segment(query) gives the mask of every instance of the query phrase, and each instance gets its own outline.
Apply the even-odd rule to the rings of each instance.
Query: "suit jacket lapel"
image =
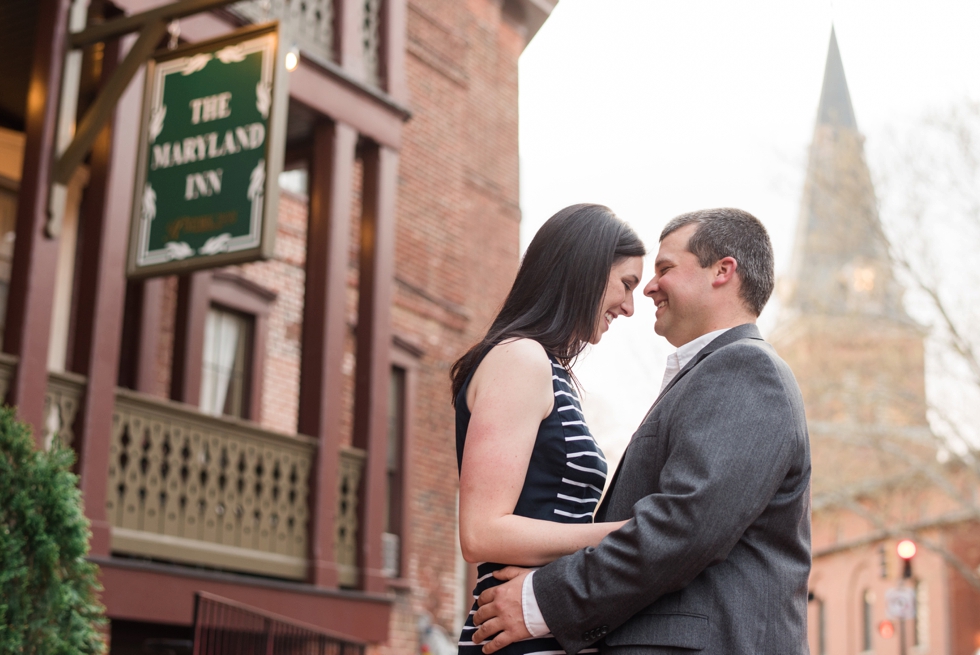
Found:
[[[659,395],[641,422],[641,425],[646,422],[663,397],[670,391],[675,384],[701,361],[717,349],[744,338],[762,339],[761,334],[754,323],[747,323],[728,330],[713,340],[701,350],[684,366]],[[605,514],[611,494],[621,471],[623,462],[628,452],[628,447],[620,461],[613,476],[608,482],[606,492],[595,514],[596,519],[601,520]]]
[[[650,410],[645,417],[644,422],[653,410],[661,400],[680,380],[684,376],[706,357],[720,348],[743,338],[750,338],[761,339],[761,335],[756,325],[749,323],[732,328],[720,335],[705,346],[683,367],[658,396]]]

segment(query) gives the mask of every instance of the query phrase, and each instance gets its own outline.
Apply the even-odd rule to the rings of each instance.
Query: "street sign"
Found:
[[[278,175],[282,165],[288,84],[279,44],[277,24],[241,30],[226,37],[159,54],[148,64],[146,90],[130,241],[129,276],[138,277],[176,273],[266,258],[272,255],[278,204]]]
[[[886,592],[886,602],[888,617],[898,619],[911,619],[915,618],[915,592],[913,588],[909,587],[900,587],[891,589]]]

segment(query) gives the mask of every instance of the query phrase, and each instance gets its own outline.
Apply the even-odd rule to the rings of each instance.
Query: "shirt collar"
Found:
[[[703,335],[679,347],[675,353],[680,370],[701,350],[716,338],[731,328],[724,328]]]
[[[662,380],[661,394],[671,381],[687,364],[695,355],[713,340],[731,328],[725,328],[719,330],[713,331],[703,335],[679,347],[675,352],[670,354],[667,359],[667,364],[663,381]]]

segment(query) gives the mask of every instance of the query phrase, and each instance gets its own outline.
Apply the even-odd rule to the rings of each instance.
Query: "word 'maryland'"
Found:
[[[216,158],[246,150],[253,150],[263,146],[265,137],[265,127],[261,122],[257,122],[225,131],[221,137],[217,131],[184,138],[184,139],[152,146],[152,170]]]

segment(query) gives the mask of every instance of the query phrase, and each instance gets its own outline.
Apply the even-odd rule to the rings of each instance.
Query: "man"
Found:
[[[513,566],[496,574],[511,581],[483,592],[476,616],[476,644],[496,635],[483,649],[489,654],[514,641],[551,632],[570,655],[596,644],[606,653],[673,653],[686,649],[714,655],[799,655],[807,652],[806,623],[807,584],[810,568],[810,461],[808,436],[800,391],[789,368],[761,338],[755,322],[774,287],[772,247],[764,227],[754,216],[734,208],[689,212],[670,221],[663,231],[653,278],[643,291],[657,306],[655,331],[679,349],[670,357],[660,395],[631,440],[596,516],[596,521],[632,520],[594,547],[562,558],[530,574]]]

